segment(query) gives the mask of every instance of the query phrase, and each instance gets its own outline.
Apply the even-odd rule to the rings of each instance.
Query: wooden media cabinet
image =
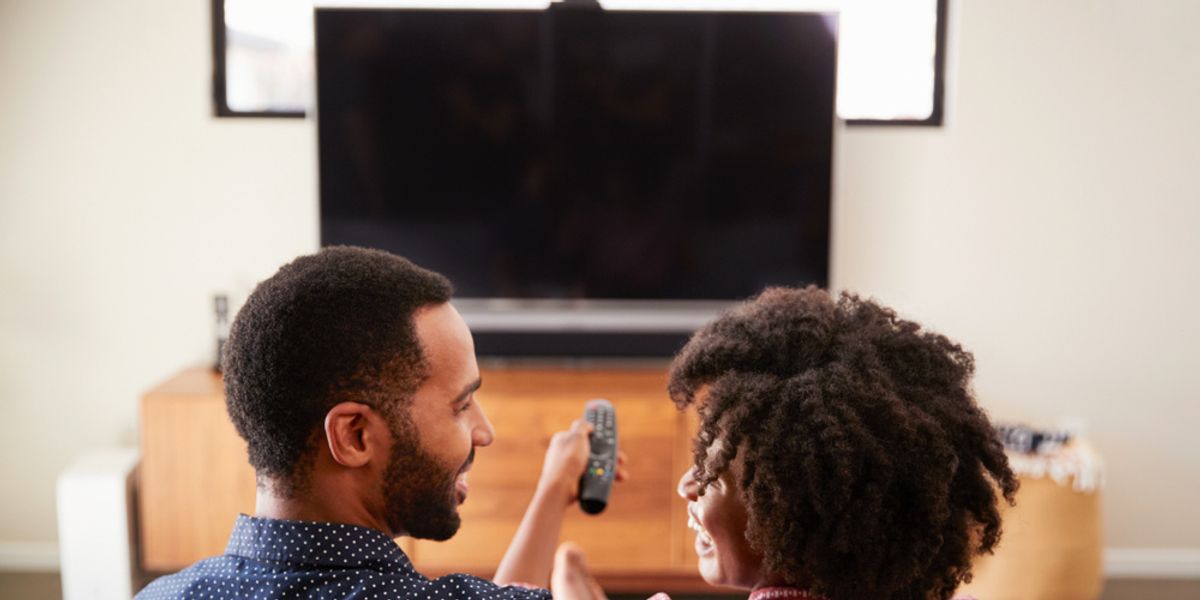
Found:
[[[620,448],[627,454],[631,480],[615,486],[608,509],[598,517],[570,511],[561,538],[581,544],[599,581],[609,592],[715,592],[699,578],[683,500],[674,493],[678,479],[691,464],[690,442],[696,427],[694,414],[679,412],[666,396],[666,365],[636,368],[579,368],[515,367],[482,369],[484,385],[476,396],[496,430],[495,443],[478,451],[470,476],[471,494],[459,510],[464,522],[456,537],[441,543],[405,538],[398,540],[420,571],[429,576],[461,571],[490,578],[534,491],[550,436],[581,416],[586,399],[608,397],[617,409]],[[144,570],[159,573],[176,571],[200,559],[222,553],[237,514],[254,512],[255,483],[244,445],[226,414],[221,377],[205,367],[180,372],[142,396],[142,461],[139,494],[141,560]]]

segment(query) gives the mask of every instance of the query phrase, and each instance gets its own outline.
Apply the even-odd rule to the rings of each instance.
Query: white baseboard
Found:
[[[52,542],[18,542],[0,541],[0,571],[45,572],[57,572],[60,568],[59,550],[57,544]]]
[[[1106,577],[1114,579],[1200,579],[1200,548],[1106,548],[1104,557]]]

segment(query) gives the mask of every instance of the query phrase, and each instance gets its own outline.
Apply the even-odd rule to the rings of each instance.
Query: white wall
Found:
[[[209,3],[205,0],[0,0],[0,290],[0,486],[0,544],[55,540],[53,481],[75,453],[96,446],[136,444],[139,393],[182,366],[210,359],[213,292],[248,287],[293,256],[317,248],[314,135],[310,123],[288,120],[218,120],[211,117]]]
[[[977,393],[995,416],[1051,423],[1064,414],[1086,416],[1109,468],[1105,505],[1111,547],[1200,547],[1200,350],[1200,314],[1194,309],[1200,288],[1200,180],[1196,175],[1200,127],[1200,38],[1194,35],[1200,4],[1194,1],[1078,0],[963,1],[957,4],[950,124],[940,130],[848,130],[841,140],[835,250],[837,285],[870,293],[957,338],[977,354]]]
[[[1200,435],[1200,354],[1189,342],[1200,337],[1200,316],[1190,308],[1200,291],[1200,184],[1192,173],[1200,133],[1200,40],[1191,29],[1200,19],[1200,4],[1190,0],[968,0],[954,5],[950,123],[935,129],[853,128],[840,137],[835,224],[835,285],[868,293],[954,336],[977,353],[979,395],[995,416],[1051,422],[1061,415],[1085,415],[1110,467],[1106,503],[1109,546],[1126,548],[1200,548]],[[136,443],[137,399],[143,390],[182,365],[208,359],[212,292],[245,289],[292,256],[316,249],[315,157],[311,122],[211,118],[208,1],[0,0],[0,450],[0,556],[54,540],[53,480],[74,454],[87,447]]]

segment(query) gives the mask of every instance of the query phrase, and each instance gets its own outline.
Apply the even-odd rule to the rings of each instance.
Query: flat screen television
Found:
[[[753,295],[768,285],[828,284],[831,181],[837,40],[835,16],[815,13],[602,11],[597,9],[469,10],[317,8],[316,13],[317,101],[321,243],[380,247],[447,275],[456,285],[457,304],[476,334],[481,354],[668,354],[687,334],[732,301]],[[588,333],[577,350],[552,348],[563,332]],[[490,342],[479,334],[505,336]]]

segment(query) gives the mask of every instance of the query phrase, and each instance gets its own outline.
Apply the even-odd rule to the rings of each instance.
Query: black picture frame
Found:
[[[949,0],[937,0],[936,13],[935,36],[934,73],[933,104],[930,116],[924,119],[847,119],[845,123],[849,126],[932,126],[939,127],[944,124],[945,70],[948,9],[947,5]]]
[[[245,118],[282,118],[287,119],[306,118],[306,111],[240,111],[232,109],[228,104],[226,80],[226,30],[224,14],[224,0],[212,0],[212,34],[213,86],[214,114],[218,117]],[[942,126],[944,122],[946,41],[948,6],[949,0],[937,0],[936,12],[933,105],[930,116],[924,119],[847,119],[846,124],[853,127],[866,126]]]
[[[218,117],[245,118],[268,118],[301,119],[306,117],[306,111],[238,111],[231,108],[228,103],[226,73],[226,34],[224,0],[212,0],[212,45],[213,83],[212,87],[214,104],[214,114]]]

